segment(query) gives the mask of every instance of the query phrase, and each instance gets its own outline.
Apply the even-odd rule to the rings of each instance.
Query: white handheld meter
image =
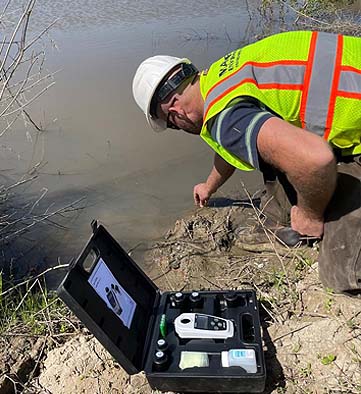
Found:
[[[233,337],[234,333],[234,326],[233,321],[210,315],[195,313],[183,313],[176,318],[174,322],[176,332],[180,338],[199,338],[222,339]]]

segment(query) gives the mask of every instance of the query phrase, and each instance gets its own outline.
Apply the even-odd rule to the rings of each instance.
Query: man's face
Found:
[[[162,102],[158,103],[157,113],[160,118],[166,121],[169,126],[173,125],[189,133],[199,135],[201,131],[203,120],[203,111],[198,109],[198,106],[195,98],[193,89],[199,89],[199,87],[191,84],[191,79],[188,79],[181,84],[177,89],[166,97]],[[177,69],[170,77],[175,74],[178,70]]]

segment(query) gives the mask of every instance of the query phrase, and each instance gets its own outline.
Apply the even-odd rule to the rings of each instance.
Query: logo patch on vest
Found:
[[[230,72],[238,68],[240,59],[241,49],[238,49],[224,56],[221,64],[219,70],[218,77],[222,77],[226,72]]]

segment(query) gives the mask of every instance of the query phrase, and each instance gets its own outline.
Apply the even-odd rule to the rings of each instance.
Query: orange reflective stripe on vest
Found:
[[[209,111],[213,105],[225,96],[242,85],[247,83],[251,83],[255,85],[260,89],[297,90],[301,90],[302,88],[304,71],[307,63],[306,61],[293,61],[286,60],[264,63],[251,61],[246,63],[239,69],[217,83],[209,90],[205,100],[204,109],[205,107],[204,119],[206,119]]]
[[[310,40],[308,58],[304,60],[279,60],[270,62],[252,61],[245,62],[231,74],[220,80],[209,89],[205,97],[204,114],[204,120],[208,120],[208,114],[212,107],[223,98],[246,84],[253,84],[260,90],[298,90],[301,94],[301,100],[299,108],[299,118],[302,126],[327,139],[331,130],[334,120],[335,104],[338,97],[361,99],[361,69],[346,65],[342,65],[343,45],[343,36],[319,32],[313,32]],[[271,103],[263,102],[272,109]]]

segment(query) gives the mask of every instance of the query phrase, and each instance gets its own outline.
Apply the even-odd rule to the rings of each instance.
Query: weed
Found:
[[[330,313],[333,305],[334,303],[334,299],[333,295],[334,293],[333,289],[329,288],[325,288],[325,289],[327,296],[324,302],[324,307],[326,311]]]
[[[292,349],[292,352],[296,354],[300,351],[302,346],[300,342],[299,342],[295,344]]]
[[[303,256],[299,255],[297,260],[295,268],[295,271],[299,273],[302,273],[309,268],[314,264],[314,260],[307,256]]]
[[[336,360],[336,356],[334,354],[330,354],[322,357],[320,356],[321,363],[324,365],[328,365],[332,363]]]
[[[300,371],[300,373],[303,378],[308,378],[312,376],[312,367],[311,363],[307,363],[307,365],[306,366],[301,368]]]
[[[273,280],[275,289],[279,291],[283,291],[287,285],[287,276],[285,272],[283,271],[279,271],[275,272],[274,270],[273,276]]]
[[[351,344],[351,346],[349,346],[349,350],[351,351],[352,355],[352,361],[359,365],[361,369],[361,356],[360,352],[359,352],[354,344]]]
[[[346,321],[346,323],[347,327],[351,330],[355,330],[358,327],[355,321],[353,320],[355,319],[350,319]]]

